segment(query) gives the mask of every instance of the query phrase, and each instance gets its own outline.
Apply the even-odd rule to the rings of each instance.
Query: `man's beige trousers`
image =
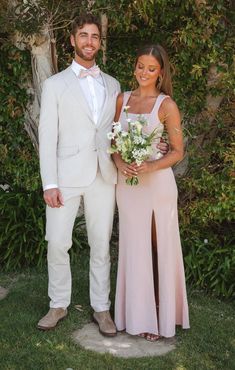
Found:
[[[68,252],[72,244],[72,237],[73,227],[80,203],[81,195],[84,199],[84,210],[86,221],[88,240],[90,247],[90,269],[89,273],[90,281],[90,300],[92,308],[97,312],[108,310],[110,305],[109,297],[110,289],[110,261],[109,244],[112,231],[114,210],[115,206],[115,185],[105,183],[99,171],[92,185],[82,188],[60,188],[64,201],[64,206],[57,208],[53,208],[47,207],[46,214],[47,223],[46,226],[46,239],[48,242],[48,269],[49,279],[48,294],[51,300],[50,305],[51,308],[68,307],[71,300],[71,279],[70,260]]]

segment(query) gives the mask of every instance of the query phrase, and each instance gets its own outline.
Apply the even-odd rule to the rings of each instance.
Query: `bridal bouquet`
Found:
[[[153,152],[152,145],[155,139],[161,136],[161,134],[157,132],[157,129],[153,130],[150,134],[143,133],[143,127],[148,124],[147,120],[142,116],[140,114],[138,118],[135,122],[128,118],[128,113],[129,106],[125,106],[124,110],[127,116],[128,127],[128,131],[123,131],[120,122],[113,122],[113,130],[107,134],[108,139],[112,140],[113,142],[109,150],[110,155],[111,154],[116,152],[120,154],[123,160],[128,163],[136,162],[138,166],[144,161],[150,157]],[[126,183],[129,185],[137,185],[139,181],[137,177],[126,178]]]

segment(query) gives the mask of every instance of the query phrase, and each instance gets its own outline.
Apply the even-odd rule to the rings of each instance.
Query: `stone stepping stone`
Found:
[[[165,338],[155,342],[150,342],[144,339],[137,336],[133,336],[125,333],[126,332],[119,332],[116,337],[105,337],[100,334],[97,325],[93,323],[88,323],[83,328],[78,330],[73,333],[73,337],[76,343],[80,345],[84,348],[90,350],[100,353],[109,353],[115,356],[124,358],[133,357],[160,356],[165,354],[175,349],[176,340],[173,338],[165,339]]]
[[[7,295],[8,294],[8,290],[0,286],[0,300],[4,299]]]

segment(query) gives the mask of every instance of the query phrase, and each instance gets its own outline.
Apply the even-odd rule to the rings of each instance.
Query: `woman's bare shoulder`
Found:
[[[163,101],[161,105],[162,110],[165,112],[172,112],[177,111],[179,110],[177,105],[175,101],[169,96],[167,96]]]
[[[161,122],[166,122],[174,118],[175,119],[176,117],[180,117],[180,113],[177,105],[175,101],[169,96],[167,96],[162,102],[161,106],[160,106],[158,115]]]

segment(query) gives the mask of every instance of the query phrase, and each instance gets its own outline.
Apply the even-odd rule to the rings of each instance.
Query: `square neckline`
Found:
[[[158,99],[160,96],[161,95],[165,95],[160,92],[158,96],[156,98],[155,102],[151,111],[152,112],[146,113],[133,113],[128,111],[128,116],[129,114],[131,115],[135,115],[140,116],[145,115],[143,116],[150,115],[154,112],[154,111],[157,104]],[[132,91],[128,92],[124,92],[129,95],[127,100],[125,106],[128,106],[128,103],[132,94]]]

